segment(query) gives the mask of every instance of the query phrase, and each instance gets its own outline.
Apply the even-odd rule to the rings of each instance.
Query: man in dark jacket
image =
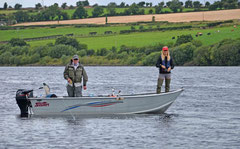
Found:
[[[64,78],[68,81],[67,88],[68,96],[71,97],[78,97],[82,96],[82,77],[83,79],[83,89],[85,90],[87,89],[86,84],[88,80],[88,77],[86,72],[83,66],[79,63],[79,59],[78,55],[74,55],[69,64],[65,67],[64,74]]]

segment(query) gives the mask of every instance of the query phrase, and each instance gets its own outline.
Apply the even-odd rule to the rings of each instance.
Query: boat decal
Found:
[[[47,102],[36,102],[35,105],[35,107],[44,107],[49,106],[49,103]]]
[[[119,103],[123,103],[123,101],[103,101],[101,102],[94,102],[83,104],[79,104],[67,107],[66,109],[62,111],[62,112],[74,109],[80,107],[84,106],[93,107],[103,107],[113,105]]]

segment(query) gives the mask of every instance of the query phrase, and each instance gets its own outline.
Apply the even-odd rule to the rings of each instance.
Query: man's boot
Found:
[[[165,79],[165,92],[169,92],[170,90],[170,85],[171,79]]]
[[[158,79],[157,88],[157,92],[156,90],[157,94],[159,94],[161,93],[161,88],[164,80],[159,78]]]

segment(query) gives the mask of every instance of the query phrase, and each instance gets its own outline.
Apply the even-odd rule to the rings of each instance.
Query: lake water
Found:
[[[185,90],[165,113],[160,115],[125,115],[121,116],[117,115],[99,116],[76,116],[75,121],[71,116],[61,117],[43,117],[19,118],[20,112],[15,100],[15,94],[18,89],[35,89],[34,95],[39,96],[45,93],[41,90],[37,90],[45,81],[50,87],[52,92],[59,96],[67,94],[65,86],[66,82],[63,78],[64,67],[0,67],[0,137],[0,148],[34,149],[57,148],[84,148],[88,149],[93,148],[115,148],[119,149],[134,148],[153,148],[153,149],[166,148],[240,148],[240,67],[176,67],[172,72],[171,90],[183,87]],[[121,90],[123,94],[155,92],[158,74],[158,70],[154,67],[85,67],[89,77],[88,89],[82,93],[86,95],[92,94],[96,95],[105,94],[110,94],[113,87],[116,91]]]

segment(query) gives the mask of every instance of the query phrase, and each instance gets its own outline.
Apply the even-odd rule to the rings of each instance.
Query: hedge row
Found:
[[[229,20],[225,21],[216,22],[208,23],[207,26],[209,27],[214,27],[221,24],[229,23],[233,23],[233,20]]]
[[[78,25],[74,24],[56,24],[54,25],[38,25],[22,26],[0,26],[0,30],[10,30],[25,29],[32,28],[45,27],[54,28],[58,27],[73,26],[76,28],[87,27],[105,27],[110,25],[106,25],[90,24],[76,24]]]
[[[175,27],[161,28],[153,28],[147,29],[133,30],[135,29],[129,30],[122,30],[121,29],[120,34],[124,34],[136,32],[145,32],[160,31],[172,30],[187,29],[192,28],[192,26],[190,25],[188,26]]]
[[[64,36],[64,35],[52,35],[50,36],[37,37],[33,38],[23,38],[24,41],[28,41],[39,40],[49,39],[53,39]],[[71,36],[75,35],[72,33],[70,34],[66,34],[65,36]],[[7,43],[10,41],[0,41],[0,43]]]

